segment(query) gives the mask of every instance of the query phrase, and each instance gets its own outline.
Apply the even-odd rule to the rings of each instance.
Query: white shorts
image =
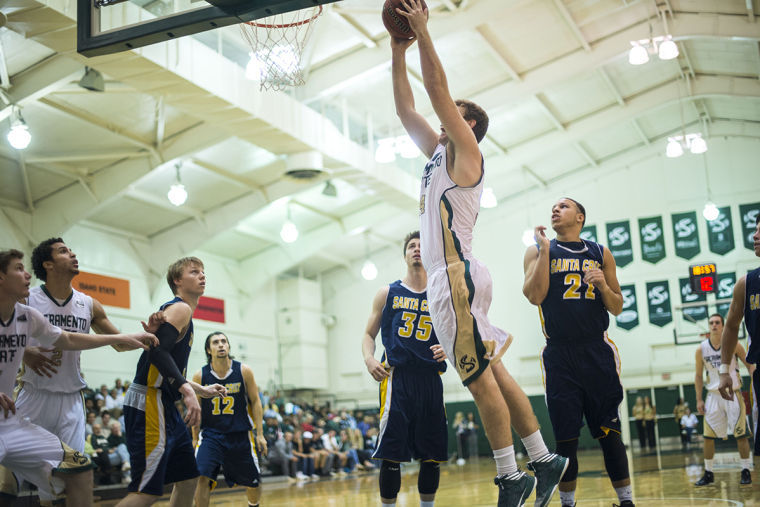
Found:
[[[487,367],[490,361],[500,359],[511,342],[511,336],[503,330],[491,325],[487,317],[492,295],[492,282],[490,274],[486,266],[475,259],[468,259],[435,269],[428,273],[427,295],[430,313],[436,335],[451,362],[460,376],[463,384],[467,385],[478,377]]]
[[[11,470],[16,477],[17,484],[8,484],[7,475],[3,480],[3,492],[13,494],[12,488],[25,480],[36,485],[39,489],[41,494],[51,495],[60,493],[63,489],[64,484],[62,480],[53,476],[51,472],[60,465],[64,458],[64,449],[60,441],[55,435],[19,416],[15,415],[6,419],[0,416],[0,464]]]
[[[745,438],[751,435],[747,428],[744,400],[741,391],[734,391],[734,400],[725,400],[717,391],[709,391],[705,401],[705,421],[703,433],[705,437],[714,439],[718,438],[722,439],[726,439],[729,434],[737,438]]]
[[[28,417],[31,421],[45,429],[59,438],[74,450],[83,453],[85,441],[85,410],[81,391],[73,393],[63,393],[37,390],[27,382],[19,392],[16,402],[17,414],[23,417]]]

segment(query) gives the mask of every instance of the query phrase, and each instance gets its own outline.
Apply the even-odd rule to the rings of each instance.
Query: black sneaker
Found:
[[[741,477],[740,484],[745,485],[752,484],[752,481],[751,474],[750,470],[745,468],[746,469],[742,469],[741,473]]]
[[[511,479],[506,476],[500,478],[498,477],[494,479],[494,483],[499,487],[499,493],[497,507],[519,507],[523,506],[535,487],[536,481],[534,477],[518,471],[519,474],[512,474]]]
[[[630,500],[623,500],[619,505],[617,504],[613,504],[613,507],[635,507],[635,504]]]
[[[697,486],[703,486],[708,485],[714,483],[714,475],[712,471],[705,471],[703,476],[694,484]]]
[[[533,507],[546,507],[549,503],[559,484],[569,464],[569,459],[565,457],[555,454],[550,454],[538,460],[529,462],[526,467],[530,470],[533,471],[537,482],[536,491],[536,499]]]

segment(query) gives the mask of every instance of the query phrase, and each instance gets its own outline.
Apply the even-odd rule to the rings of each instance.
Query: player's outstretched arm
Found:
[[[721,340],[721,351],[720,380],[719,392],[724,399],[733,400],[733,386],[728,369],[738,344],[738,336],[740,325],[744,315],[746,280],[746,276],[742,276],[736,283],[734,287],[731,303],[726,317]]]
[[[609,250],[605,248],[603,255],[603,266],[601,270],[597,269],[593,269],[586,272],[584,276],[584,282],[592,284],[600,291],[602,299],[606,309],[614,315],[618,315],[622,312],[623,304],[622,292],[616,274],[616,264],[613,256]]]
[[[538,244],[527,248],[524,258],[524,271],[525,277],[523,289],[523,293],[530,302],[535,305],[540,305],[544,300],[548,294],[550,278],[549,261],[549,252],[550,242],[545,233],[546,227],[542,226],[537,226],[534,230],[534,236]]]
[[[248,399],[251,404],[251,409],[255,426],[256,441],[257,449],[262,456],[268,454],[267,443],[263,429],[263,409],[259,395],[259,392],[252,369],[248,366],[243,364],[241,370],[246,387]]]
[[[701,347],[697,347],[695,355],[695,389],[697,406],[697,410],[700,414],[704,414],[703,387],[703,358],[701,350]]]
[[[409,46],[413,43],[414,39],[408,40],[391,37],[392,61],[392,75],[394,99],[397,114],[409,136],[418,147],[430,159],[437,145],[438,137],[436,133],[430,126],[422,115],[416,111],[414,98],[407,73],[406,60],[406,52]]]
[[[362,351],[365,364],[371,376],[377,381],[381,381],[388,376],[388,373],[380,362],[375,359],[374,355],[376,346],[375,341],[381,325],[382,314],[388,295],[389,287],[384,285],[378,292],[373,300],[371,313],[365,331],[362,342]]]
[[[452,170],[452,179],[457,185],[467,187],[476,185],[482,176],[481,155],[473,129],[474,120],[465,121],[450,94],[445,72],[438,56],[427,28],[428,10],[424,8],[419,0],[403,0],[405,10],[397,9],[398,13],[407,19],[418,41],[423,82],[434,109],[447,135],[456,147],[456,156]]]
[[[157,338],[152,334],[144,332],[128,334],[104,335],[75,333],[62,331],[60,337],[54,343],[55,347],[65,350],[87,350],[104,346],[115,345],[125,348],[125,350],[141,349],[148,350],[150,347],[158,344]]]

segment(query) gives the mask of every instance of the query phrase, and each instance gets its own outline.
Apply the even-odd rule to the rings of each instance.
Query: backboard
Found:
[[[148,45],[181,37],[208,30],[257,19],[268,16],[334,2],[338,0],[208,0],[123,0],[78,0],[78,52],[89,57],[126,51]]]

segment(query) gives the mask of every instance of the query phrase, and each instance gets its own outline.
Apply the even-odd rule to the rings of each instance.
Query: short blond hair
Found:
[[[196,264],[203,268],[205,267],[203,263],[198,257],[185,257],[176,261],[168,267],[166,278],[172,292],[175,296],[177,292],[177,287],[174,280],[181,278],[185,267],[191,264]]]

